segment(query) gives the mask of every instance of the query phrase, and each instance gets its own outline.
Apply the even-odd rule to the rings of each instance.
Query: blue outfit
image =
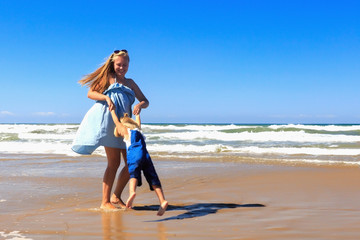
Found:
[[[146,148],[146,144],[144,138],[144,137],[140,131],[136,129],[132,130],[127,129],[129,130],[129,140],[125,143],[127,143],[127,156],[128,170],[131,178],[136,178],[138,181],[138,186],[142,186],[141,171],[142,170],[151,190],[154,190],[152,185],[155,185],[161,187],[161,184],[152,162],[151,158]]]
[[[80,125],[75,138],[71,147],[73,151],[80,154],[89,155],[93,153],[99,146],[103,146],[115,148],[125,149],[126,147],[125,143],[120,139],[115,137],[113,132],[114,132],[115,125],[108,107],[106,101],[96,101],[96,102],[85,115]],[[135,93],[129,88],[121,84],[115,82],[109,86],[107,90],[103,92],[103,94],[109,96],[115,106],[115,111],[118,117],[123,115],[123,113],[128,113],[131,117],[131,107],[135,100]]]

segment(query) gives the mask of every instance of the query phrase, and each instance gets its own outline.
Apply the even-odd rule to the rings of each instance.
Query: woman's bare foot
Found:
[[[131,210],[133,202],[136,196],[136,193],[135,192],[130,194],[128,199],[126,203],[126,208],[130,208]]]
[[[162,202],[158,210],[157,214],[158,216],[162,216],[165,212],[168,206],[168,202],[166,200]]]
[[[119,204],[121,208],[126,208],[126,206],[124,202],[114,194],[111,196],[110,202],[113,204]]]
[[[107,203],[105,203],[101,204],[100,209],[107,210],[111,210],[118,209],[116,207],[109,202]]]

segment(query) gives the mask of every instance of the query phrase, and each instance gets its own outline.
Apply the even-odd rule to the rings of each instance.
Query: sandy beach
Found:
[[[94,170],[98,165],[105,167],[105,159],[101,157],[80,157],[52,156],[55,166],[61,162],[63,174],[54,171],[54,174],[34,174],[46,168],[49,173],[50,164],[25,164],[20,156],[16,163],[28,169],[29,174],[23,174],[27,171],[0,177],[1,194],[0,199],[0,239],[64,239],[357,239],[360,235],[360,181],[360,172],[358,167],[316,166],[317,165],[301,166],[236,163],[164,161],[154,161],[163,185],[166,197],[170,204],[164,216],[160,217],[156,216],[158,204],[155,194],[149,191],[147,184],[140,187],[134,203],[134,210],[106,212],[99,209],[101,194],[102,169]],[[16,173],[16,164],[11,169],[7,164],[11,161],[1,160],[1,165]],[[32,156],[34,162],[38,156]],[[123,198],[128,197],[125,191]],[[88,166],[79,168],[75,166]]]

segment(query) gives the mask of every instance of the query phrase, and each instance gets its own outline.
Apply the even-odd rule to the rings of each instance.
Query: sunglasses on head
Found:
[[[121,52],[129,53],[128,52],[126,49],[121,49],[123,50],[114,50],[114,53],[117,54]]]

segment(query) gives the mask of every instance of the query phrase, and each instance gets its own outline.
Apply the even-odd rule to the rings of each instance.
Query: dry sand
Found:
[[[160,217],[156,216],[158,204],[155,194],[149,191],[146,183],[139,189],[134,204],[134,210],[106,212],[99,209],[101,194],[101,177],[20,177],[0,178],[1,185],[0,208],[0,239],[10,239],[18,233],[19,239],[175,239],[360,239],[360,172],[358,167],[283,166],[277,165],[231,163],[197,163],[195,167],[190,163],[183,163],[186,167],[169,171],[161,167],[165,163],[159,160],[156,164],[164,189],[165,195],[170,204],[164,216]],[[127,192],[123,196],[125,201]]]

